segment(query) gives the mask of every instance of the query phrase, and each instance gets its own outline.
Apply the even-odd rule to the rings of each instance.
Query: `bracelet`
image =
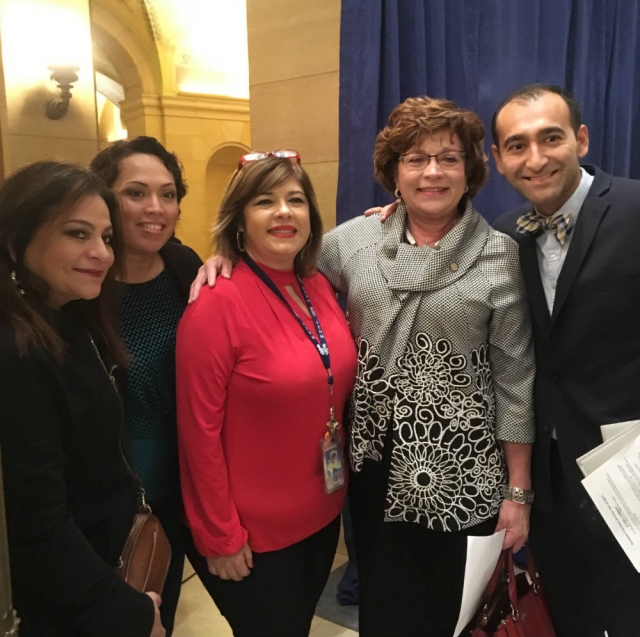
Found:
[[[505,485],[503,488],[503,495],[504,499],[520,504],[532,504],[534,500],[535,495],[533,490],[527,490],[516,487]]]

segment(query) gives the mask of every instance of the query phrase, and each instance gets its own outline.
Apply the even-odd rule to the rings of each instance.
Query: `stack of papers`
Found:
[[[635,568],[640,573],[640,420],[602,426],[604,443],[577,459],[578,464],[585,477],[582,482],[594,503]]]
[[[617,454],[627,449],[640,434],[640,420],[636,420],[601,426],[601,430],[603,439],[603,443],[586,454],[578,458],[577,462],[585,477],[588,476]]]

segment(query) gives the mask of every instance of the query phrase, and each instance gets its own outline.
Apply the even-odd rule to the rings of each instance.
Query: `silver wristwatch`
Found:
[[[526,490],[516,487],[505,485],[503,488],[503,495],[504,499],[521,504],[532,504],[534,500],[534,491],[530,490]]]

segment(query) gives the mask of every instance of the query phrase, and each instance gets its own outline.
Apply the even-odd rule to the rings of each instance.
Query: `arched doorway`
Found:
[[[227,144],[220,147],[212,154],[207,165],[206,174],[206,204],[209,219],[211,226],[217,217],[223,196],[225,192],[230,179],[237,167],[239,157],[250,150],[248,148],[238,144]]]
[[[97,98],[101,145],[124,136],[153,135],[165,141],[157,129],[150,130],[148,119],[140,105],[143,96],[154,98],[162,94],[162,76],[156,43],[144,20],[146,9],[143,2],[138,13],[134,12],[131,16],[123,15],[123,7],[113,0],[93,0],[91,18],[94,64],[98,93]],[[125,106],[129,107],[129,112],[125,112]]]

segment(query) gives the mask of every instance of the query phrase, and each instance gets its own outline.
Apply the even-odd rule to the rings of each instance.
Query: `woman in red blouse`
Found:
[[[214,231],[216,250],[238,264],[233,277],[204,292],[182,317],[177,336],[177,385],[181,478],[187,520],[196,544],[189,558],[237,637],[301,637],[308,634],[315,607],[328,577],[336,547],[347,479],[343,457],[344,433],[338,423],[352,388],[356,369],[356,350],[347,324],[328,281],[314,269],[323,231],[313,188],[295,152],[245,155],[225,195]]]

